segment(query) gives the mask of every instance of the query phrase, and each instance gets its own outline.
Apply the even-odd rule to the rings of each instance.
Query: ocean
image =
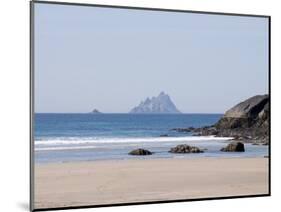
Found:
[[[245,153],[237,153],[221,152],[220,149],[228,144],[231,138],[221,138],[210,136],[194,136],[190,133],[173,131],[173,128],[199,127],[211,125],[218,121],[222,114],[120,114],[61,114],[35,113],[34,145],[35,153],[35,162],[40,163],[63,162],[105,160],[149,159],[158,158],[183,158],[206,157],[263,157],[268,154],[268,146],[257,146],[250,144],[245,144]],[[200,148],[206,149],[204,153],[196,154],[177,154],[169,153],[170,148],[179,144],[187,144],[197,146]],[[146,148],[155,154],[148,156],[134,156],[128,155],[128,152],[137,148]],[[168,135],[168,137],[161,137],[161,135]]]

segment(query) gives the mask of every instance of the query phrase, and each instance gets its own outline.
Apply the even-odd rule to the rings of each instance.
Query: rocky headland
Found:
[[[269,110],[269,95],[256,95],[236,105],[227,111],[225,113],[221,119],[218,122],[211,126],[207,126],[200,128],[188,127],[190,128],[178,128],[172,129],[181,132],[192,132],[196,136],[204,136],[213,135],[219,137],[232,137],[236,140],[243,140],[243,142],[248,142],[256,144],[262,144],[267,145],[269,141],[269,121],[270,117]]]

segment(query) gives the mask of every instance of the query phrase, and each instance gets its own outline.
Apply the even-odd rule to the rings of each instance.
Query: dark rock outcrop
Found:
[[[184,144],[181,145],[177,145],[176,147],[172,148],[171,148],[169,152],[172,153],[202,153],[204,152],[197,147],[191,146]]]
[[[245,148],[243,143],[241,142],[232,142],[225,147],[221,149],[221,151],[228,152],[245,152]]]
[[[252,97],[238,104],[226,112],[223,117],[219,120],[219,122],[215,124],[216,128],[221,129],[229,129],[246,128],[250,128],[256,126],[259,122],[259,125],[263,125],[263,121],[264,122],[268,120],[269,104],[269,99],[268,95],[258,95],[253,97]]]
[[[194,127],[191,127],[187,128],[174,128],[170,130],[172,130],[180,132],[192,132],[196,129]]]
[[[268,144],[269,130],[269,95],[257,95],[246,100],[238,104],[227,111],[224,115],[218,122],[211,126],[207,126],[205,127],[192,129],[192,127],[187,128],[173,129],[180,132],[193,132],[193,134],[197,136],[201,136],[214,135],[220,137],[234,137],[234,140],[241,140],[249,142],[257,142],[261,143]]]
[[[135,155],[139,156],[146,155],[150,155],[153,153],[148,150],[144,149],[134,149],[136,150],[132,150],[132,151],[128,153],[131,155]]]

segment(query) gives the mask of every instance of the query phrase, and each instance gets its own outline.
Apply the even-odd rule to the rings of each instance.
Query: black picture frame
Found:
[[[29,142],[30,158],[29,162],[30,172],[30,180],[29,184],[30,194],[30,211],[45,211],[60,210],[75,209],[96,208],[103,207],[124,206],[137,205],[152,204],[184,202],[196,201],[215,200],[232,199],[245,198],[262,197],[271,196],[271,16],[269,15],[246,14],[202,11],[171,9],[158,8],[138,7],[115,5],[90,4],[86,3],[72,3],[68,2],[46,1],[33,0],[29,2],[30,6],[30,105],[29,109],[30,117],[30,137]],[[38,3],[42,4],[63,5],[73,6],[94,7],[135,10],[144,10],[155,11],[183,13],[208,14],[209,15],[236,16],[266,18],[268,21],[268,73],[269,117],[269,140],[268,157],[269,161],[268,172],[268,193],[262,194],[230,196],[226,196],[205,198],[185,199],[167,200],[155,201],[133,202],[126,203],[106,204],[96,205],[74,206],[61,207],[47,208],[34,208],[34,135],[33,131],[34,127],[34,57],[35,59],[34,50],[34,4],[38,4]]]

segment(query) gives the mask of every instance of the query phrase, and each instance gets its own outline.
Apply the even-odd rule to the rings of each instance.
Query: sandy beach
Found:
[[[176,159],[128,160],[103,161],[35,164],[35,209],[69,206],[93,205],[136,202],[166,200],[202,198],[207,197],[238,196],[243,195],[264,194],[268,194],[268,158],[199,158],[195,159]]]

